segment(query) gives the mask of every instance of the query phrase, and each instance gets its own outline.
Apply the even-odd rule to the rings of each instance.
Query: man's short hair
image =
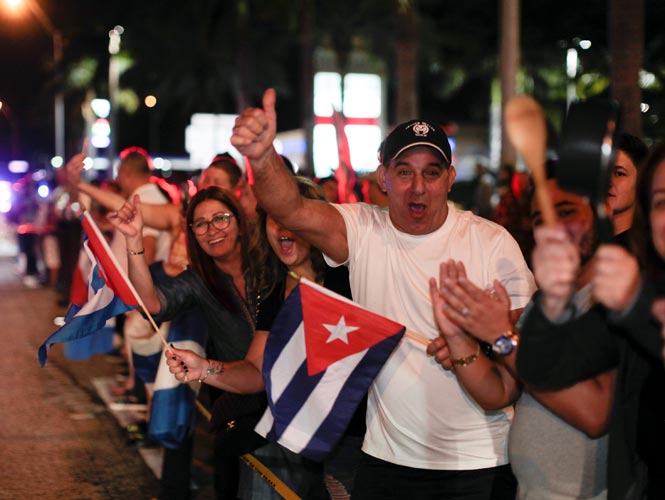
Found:
[[[151,174],[151,165],[147,156],[139,151],[130,151],[121,156],[121,165],[133,174],[139,176],[149,177]]]
[[[432,148],[438,152],[448,167],[452,162],[452,154],[450,144],[447,136],[442,127],[429,121],[421,119],[416,119],[397,125],[388,135],[383,142],[379,152],[379,161],[385,166],[406,150],[413,147],[420,146],[427,146]]]

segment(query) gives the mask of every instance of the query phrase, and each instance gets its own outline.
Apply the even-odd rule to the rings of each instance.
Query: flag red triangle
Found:
[[[139,305],[139,302],[123,272],[120,270],[111,254],[111,250],[103,239],[101,233],[90,216],[86,213],[82,221],[83,228],[86,232],[88,239],[88,245],[90,249],[95,256],[99,264],[99,274],[105,282],[122,301],[129,305]]]
[[[387,338],[399,333],[405,327],[393,321],[355,305],[331,296],[301,282],[300,286],[302,312],[304,327],[308,372],[310,376],[325,370],[332,364],[346,357],[368,349]]]

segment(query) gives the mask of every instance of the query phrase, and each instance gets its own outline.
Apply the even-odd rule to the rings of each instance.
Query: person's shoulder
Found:
[[[388,217],[388,212],[387,208],[382,208],[376,205],[360,202],[358,203],[354,203],[332,204],[342,215],[346,220],[353,219],[360,221],[362,223],[366,223],[373,220],[376,221],[385,221]]]
[[[458,225],[465,227],[470,231],[479,231],[488,236],[499,237],[510,234],[509,233],[506,228],[495,222],[475,214],[471,211],[467,210],[463,210],[456,207],[452,206],[449,213],[450,216],[455,219]]]
[[[166,204],[170,202],[155,183],[149,182],[135,189],[131,196],[136,195],[140,197],[141,201],[156,204]]]

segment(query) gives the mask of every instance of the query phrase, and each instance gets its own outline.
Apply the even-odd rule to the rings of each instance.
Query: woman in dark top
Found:
[[[231,363],[224,363],[203,358],[190,351],[174,350],[174,359],[167,360],[171,370],[180,381],[187,375],[179,361],[184,361],[190,377],[198,377],[209,384],[231,392],[251,393],[263,390],[264,384],[261,372],[266,341],[273,322],[285,299],[303,277],[319,283],[347,298],[351,298],[347,268],[333,269],[326,265],[320,252],[289,231],[282,228],[266,214],[259,211],[259,226],[266,249],[264,274],[262,280],[270,285],[259,307],[257,322],[257,330],[245,360]],[[355,469],[354,460],[358,457],[364,431],[365,407],[361,405],[352,420],[345,436],[339,446],[324,463],[326,486],[341,499],[351,489]],[[298,186],[302,195],[314,199],[324,199],[318,187],[309,179],[297,177]],[[267,447],[280,448],[285,462],[296,460],[292,453],[274,444]],[[313,474],[312,465],[297,457],[308,469],[308,474]],[[313,498],[314,493],[306,494],[296,490],[304,498]]]
[[[209,187],[198,192],[190,202],[186,218],[186,242],[191,266],[175,277],[155,286],[143,255],[142,231],[143,221],[139,197],[122,205],[120,210],[109,213],[109,219],[126,237],[129,277],[149,312],[159,321],[171,320],[179,314],[197,307],[202,313],[208,330],[207,355],[216,359],[230,361],[244,359],[254,336],[257,295],[260,288],[257,278],[262,267],[261,254],[253,228],[249,224],[235,197],[229,192],[217,187]],[[215,485],[218,498],[235,498],[238,458],[219,456],[216,463]],[[210,400],[214,401],[222,391],[211,387]]]
[[[662,354],[662,323],[653,314],[654,301],[660,302],[665,294],[663,279],[665,268],[665,145],[655,150],[639,172],[636,218],[630,234],[640,262],[619,245],[601,245],[594,258],[593,295],[596,305],[583,315],[568,321],[548,317],[543,306],[546,299],[556,296],[555,290],[543,289],[536,294],[533,307],[525,316],[517,359],[517,371],[527,383],[548,389],[565,387],[611,368],[618,367],[609,432],[608,471],[608,499],[665,499],[665,456],[662,451],[665,446],[665,402],[665,373]]]

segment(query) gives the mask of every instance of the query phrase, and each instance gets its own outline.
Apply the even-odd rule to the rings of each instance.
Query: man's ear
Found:
[[[377,168],[376,172],[376,176],[377,182],[381,190],[385,193],[387,193],[386,181],[386,177],[387,169],[383,164],[380,164]]]
[[[453,184],[456,177],[456,171],[455,167],[451,164],[448,168],[449,172],[448,191],[449,192],[451,191],[452,187]]]

